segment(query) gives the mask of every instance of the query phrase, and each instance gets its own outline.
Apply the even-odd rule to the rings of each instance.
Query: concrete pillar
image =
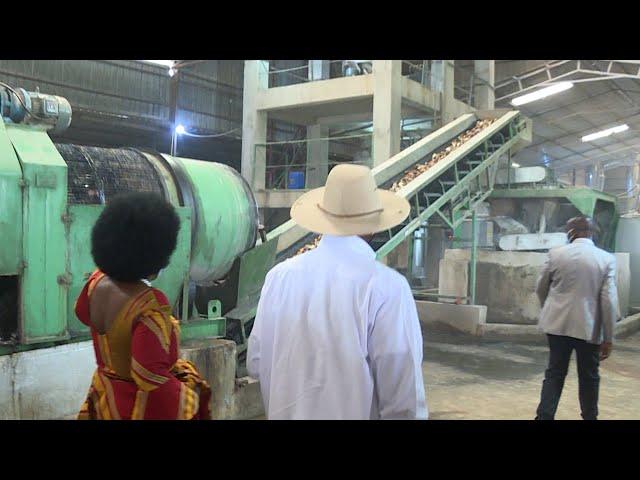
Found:
[[[495,60],[475,60],[474,63],[475,78],[474,95],[474,107],[480,110],[491,110],[495,108],[495,94],[494,90],[495,82]]]
[[[374,60],[373,65],[374,95],[373,100],[373,131],[372,154],[374,167],[382,163],[400,151],[401,102],[402,98],[401,83],[401,60]]]
[[[256,144],[262,144],[266,143],[267,127],[267,113],[257,109],[256,101],[260,90],[268,89],[268,61],[245,60],[244,73],[243,110],[241,173],[255,190],[264,190],[265,186],[266,162],[266,148],[263,146],[256,148]]]
[[[452,105],[454,98],[454,60],[433,60],[431,68],[431,89],[435,92],[440,93],[441,104],[440,105],[440,126],[444,125],[455,119],[455,114],[452,110]]]
[[[443,89],[443,60],[432,60],[430,72],[430,87],[433,92],[441,93]]]
[[[328,127],[319,125],[307,126],[307,151],[306,174],[306,179],[305,184],[306,188],[316,188],[324,185],[328,172],[329,150],[329,140],[316,140],[322,138],[327,138],[329,134]]]
[[[309,80],[324,80],[330,78],[330,60],[309,60],[308,76]]]
[[[443,125],[452,121],[455,119],[455,114],[452,108],[454,99],[454,87],[455,83],[454,66],[454,60],[445,60],[443,67],[443,81],[442,104],[442,117]]]

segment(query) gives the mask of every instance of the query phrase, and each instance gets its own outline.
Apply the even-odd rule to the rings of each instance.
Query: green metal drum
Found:
[[[248,185],[238,172],[226,165],[163,155],[165,159],[171,166],[181,192],[183,206],[192,206],[192,244],[190,277],[197,285],[210,285],[224,277],[230,269],[237,257],[255,246],[259,221],[257,203]]]

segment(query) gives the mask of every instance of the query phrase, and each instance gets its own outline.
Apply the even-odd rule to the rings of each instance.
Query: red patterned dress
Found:
[[[210,389],[192,363],[178,358],[180,329],[177,320],[172,316],[169,302],[162,292],[151,286],[127,302],[105,333],[100,335],[91,325],[89,309],[91,294],[105,274],[97,270],[92,274],[76,302],[75,311],[81,322],[90,327],[97,364],[87,398],[80,411],[78,419],[126,420],[131,419],[157,420],[164,419],[210,419]]]

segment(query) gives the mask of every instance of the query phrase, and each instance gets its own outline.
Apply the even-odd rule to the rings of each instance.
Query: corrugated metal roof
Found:
[[[573,88],[558,94],[518,107],[526,116],[533,120],[533,143],[516,155],[516,161],[522,165],[545,164],[555,168],[561,173],[576,168],[583,169],[597,162],[627,162],[635,160],[640,152],[640,79],[622,78],[612,78],[573,84]],[[624,122],[631,127],[628,131],[590,142],[582,142],[581,137]],[[511,61],[508,65],[509,75],[499,71],[500,63],[496,64],[496,78],[508,81],[510,76],[526,74],[524,67],[532,67],[531,62],[521,61],[524,70],[517,71],[518,62]],[[582,68],[607,70],[609,61],[582,61]],[[632,67],[613,65],[611,72],[637,75],[638,65]],[[596,77],[592,74],[578,73],[564,79],[570,81]],[[561,66],[569,70],[576,67],[575,60]],[[497,103],[496,108],[510,107],[508,100]],[[535,82],[533,77],[527,80],[527,86]],[[540,80],[546,80],[545,74],[540,74]],[[517,84],[513,82],[510,88],[517,88]],[[508,90],[502,89],[501,94],[507,94]],[[561,73],[560,68],[553,75]]]
[[[0,60],[0,79],[15,86],[32,90],[39,86],[42,92],[59,95],[68,99],[72,106],[86,110],[153,119],[165,123],[169,122],[170,78],[164,68],[129,60]],[[228,61],[208,60],[186,67],[179,89],[177,116],[187,127],[214,132],[221,132],[242,125],[242,85],[243,61]],[[197,78],[190,77],[190,73],[196,74]]]

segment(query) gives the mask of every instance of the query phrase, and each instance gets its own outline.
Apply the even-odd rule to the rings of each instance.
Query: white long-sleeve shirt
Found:
[[[428,415],[422,372],[422,336],[414,300],[408,283],[403,276],[375,260],[375,253],[365,241],[356,236],[342,237],[324,235],[316,249],[279,264],[270,271],[263,287],[254,326],[249,339],[247,364],[250,375],[259,380],[268,419],[426,419]]]

